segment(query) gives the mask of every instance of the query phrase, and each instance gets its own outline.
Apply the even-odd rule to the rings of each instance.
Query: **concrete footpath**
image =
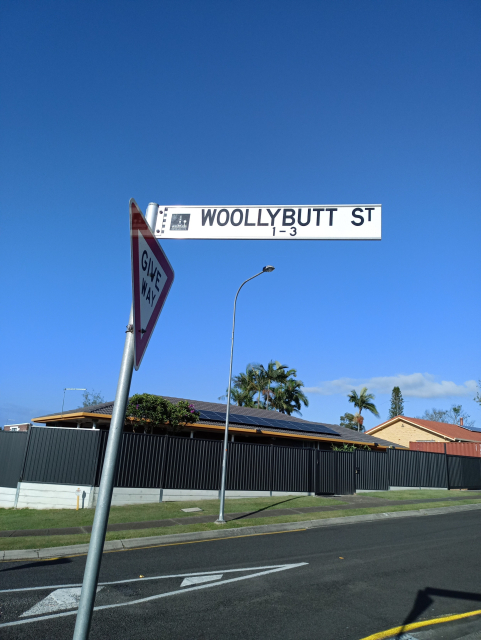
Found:
[[[457,506],[379,513],[351,516],[336,517],[330,518],[244,527],[232,529],[222,529],[210,531],[183,533],[139,538],[122,539],[106,542],[104,546],[104,552],[119,551],[145,547],[180,544],[211,539],[240,537],[270,533],[361,523],[381,521],[385,519],[429,516],[476,510],[481,510],[481,504],[469,504]],[[6,561],[37,559],[48,559],[87,554],[89,543],[67,546],[36,549],[0,551],[0,561]]]

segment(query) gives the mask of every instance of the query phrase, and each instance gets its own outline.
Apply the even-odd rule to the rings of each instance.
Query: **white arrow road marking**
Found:
[[[81,591],[81,587],[71,588],[57,589],[48,596],[20,616],[25,617],[44,614],[67,609],[78,608]],[[97,587],[97,592],[103,588],[104,587]]]
[[[307,565],[308,563],[303,562],[299,563],[243,569],[236,569],[226,570],[222,572],[223,574],[236,572],[255,571],[254,573],[221,581],[219,580],[205,584],[184,588],[169,592],[155,595],[128,602],[105,605],[94,607],[93,611],[97,611],[147,602],[163,598],[174,595],[188,593],[190,592],[245,580],[252,578],[279,572]],[[70,611],[59,613],[0,624],[0,628],[4,627],[13,626],[66,616],[75,615],[77,611]],[[181,574],[148,578],[150,580],[180,577],[205,576],[218,575],[213,570],[212,572]],[[145,578],[101,583],[102,586],[128,583],[147,580]],[[34,588],[3,590],[0,593],[36,590],[43,589],[47,589],[50,587],[34,587]],[[67,585],[56,585],[58,587],[66,587]],[[68,585],[70,587],[79,586],[77,585]]]
[[[182,582],[180,586],[182,587],[186,586],[219,580],[221,579],[223,574],[216,574],[214,575],[201,576],[195,577],[185,578]]]

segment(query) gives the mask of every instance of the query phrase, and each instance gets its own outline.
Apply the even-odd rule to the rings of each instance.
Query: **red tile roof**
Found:
[[[430,431],[446,437],[452,440],[457,440],[481,442],[481,431],[472,431],[464,427],[461,427],[455,424],[431,421],[418,418],[413,418],[402,416],[398,416],[387,421],[365,432],[367,434],[374,433],[392,423],[396,420],[400,419],[426,429]]]

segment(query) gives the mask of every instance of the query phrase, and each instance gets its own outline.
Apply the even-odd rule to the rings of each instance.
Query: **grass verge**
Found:
[[[414,505],[400,505],[372,507],[325,512],[263,518],[247,518],[240,521],[231,522],[221,526],[213,524],[196,524],[138,530],[128,530],[120,532],[113,532],[107,533],[106,540],[111,540],[135,538],[190,532],[216,530],[220,528],[231,529],[256,525],[280,523],[297,522],[355,515],[370,514],[376,513],[415,510],[453,506],[452,501],[443,501],[435,504],[431,503],[422,503]],[[72,536],[59,536],[51,537],[45,536],[6,538],[0,539],[0,549],[5,550],[40,548],[63,546],[90,542],[90,535],[74,535]],[[456,501],[456,505],[467,504],[481,504],[481,498]]]
[[[200,500],[196,501],[152,503],[110,507],[109,524],[120,523],[136,522],[203,515],[216,515],[219,510],[219,500]],[[78,511],[71,509],[47,509],[43,510],[29,509],[0,509],[0,530],[35,529],[43,529],[92,525],[95,509],[82,509]],[[315,496],[275,496],[273,497],[238,499],[227,499],[225,503],[225,513],[231,513],[275,509],[335,505],[346,504],[341,500]],[[186,513],[181,510],[190,507],[200,507],[203,511]]]

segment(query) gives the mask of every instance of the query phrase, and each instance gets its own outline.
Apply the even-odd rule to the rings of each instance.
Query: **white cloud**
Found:
[[[384,394],[390,394],[394,386],[399,386],[404,397],[435,398],[466,396],[474,396],[476,392],[476,380],[469,380],[460,385],[450,381],[438,381],[434,375],[417,373],[406,375],[384,376],[365,379],[341,378],[336,380],[321,382],[319,386],[305,388],[305,392],[327,395],[345,394],[354,389],[358,391],[365,386],[372,392]]]

